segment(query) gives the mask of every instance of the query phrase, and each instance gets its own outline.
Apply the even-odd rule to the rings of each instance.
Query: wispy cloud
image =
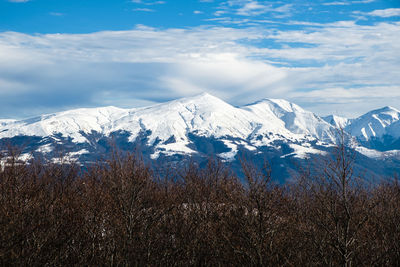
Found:
[[[350,5],[351,3],[351,2],[335,1],[333,2],[322,3],[324,4],[322,5],[329,6],[334,6],[338,5],[336,6],[343,5]]]
[[[400,56],[400,22],[387,22],[369,26],[359,25],[352,21],[346,21],[320,25],[307,29],[282,31],[258,27],[239,29],[224,27],[201,27],[181,29],[177,28],[162,30],[141,26],[129,31],[109,31],[86,34],[51,34],[33,35],[10,32],[0,33],[0,97],[2,101],[0,114],[10,114],[10,110],[19,110],[19,115],[32,114],[37,106],[50,111],[85,105],[89,106],[114,105],[129,107],[185,96],[207,91],[235,104],[244,104],[263,97],[288,98],[318,112],[337,109],[346,110],[346,115],[357,114],[382,104],[398,106],[400,90]],[[260,42],[269,44],[262,47],[252,44]]]
[[[49,14],[52,16],[61,17],[59,16],[64,16],[64,14],[59,12],[50,12]]]
[[[352,4],[366,4],[375,2],[378,0],[355,0],[350,2],[354,3]]]
[[[292,4],[277,4],[273,2],[267,3],[254,0],[228,0],[220,4],[219,9],[214,15],[220,15],[228,13],[234,14],[242,16],[258,16],[263,14],[270,13],[281,16],[290,16],[292,9]]]
[[[131,0],[133,3],[147,5],[157,5],[164,4],[167,2],[163,1],[154,1],[138,0]]]
[[[155,10],[154,9],[144,8],[134,8],[136,9],[132,9],[132,11],[147,12],[155,12]]]
[[[131,0],[132,3],[139,4],[143,6],[148,6],[161,5],[167,3],[164,1],[157,1],[139,0]],[[142,7],[139,7],[132,9],[132,11],[139,12],[155,12],[156,10],[152,8]]]
[[[31,1],[29,0],[7,0],[10,2],[19,3],[23,3]]]
[[[312,109],[318,112],[322,115],[327,115],[334,114],[350,118],[355,117],[371,109],[378,108],[389,105],[399,108],[398,101],[400,98],[400,86],[367,86],[362,88],[352,87],[348,88],[338,87],[327,88],[318,90],[293,92],[290,97],[296,99],[297,103],[307,105]],[[358,113],[354,111],[358,109]]]
[[[390,8],[388,9],[383,9],[375,10],[370,12],[354,11],[352,12],[354,16],[360,20],[368,20],[368,17],[375,17],[388,19],[388,18],[392,19],[394,17],[400,17],[400,8]]]
[[[400,8],[388,8],[390,9],[385,9],[375,10],[371,12],[365,13],[365,15],[381,17],[387,18],[388,17],[392,17],[396,16],[400,17]]]
[[[263,5],[256,1],[250,1],[246,3],[245,2],[243,6],[236,10],[238,15],[249,16],[259,15],[268,12],[269,9],[270,11],[271,6]]]
[[[327,6],[344,5],[361,4],[366,4],[371,3],[377,1],[375,0],[355,0],[353,1],[336,1],[323,3],[323,5]]]

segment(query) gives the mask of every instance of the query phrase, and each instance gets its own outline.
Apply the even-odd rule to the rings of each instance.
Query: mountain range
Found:
[[[357,153],[357,166],[360,171],[367,171],[374,175],[390,175],[400,170],[400,111],[392,107],[387,107],[369,112],[355,119],[349,119],[332,115],[323,118],[294,104],[282,99],[263,99],[254,103],[238,107],[229,104],[207,93],[203,93],[194,97],[184,98],[144,108],[123,109],[114,107],[88,108],[77,109],[20,120],[0,119],[0,141],[3,151],[8,144],[23,147],[22,157],[42,156],[55,161],[60,154],[83,164],[98,160],[106,156],[114,146],[123,151],[133,151],[139,148],[145,157],[152,161],[182,163],[182,159],[191,158],[201,163],[214,156],[238,168],[241,158],[248,157],[258,165],[267,160],[280,180],[284,180],[291,176],[299,166],[303,165],[311,159],[325,157],[331,153],[335,145],[339,142],[342,128],[346,139],[346,144]]]

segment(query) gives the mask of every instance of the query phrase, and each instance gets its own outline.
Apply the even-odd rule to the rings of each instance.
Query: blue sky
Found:
[[[400,4],[398,0],[307,1],[215,0],[112,0],[0,0],[0,118],[19,118],[80,107],[93,107],[111,105],[122,107],[136,107],[196,94],[206,91],[234,105],[241,105],[265,98],[285,98],[321,115],[334,114],[353,117],[374,108],[390,105],[400,109]]]

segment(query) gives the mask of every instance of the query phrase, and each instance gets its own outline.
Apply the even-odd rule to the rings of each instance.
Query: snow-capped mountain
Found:
[[[72,143],[89,143],[88,135],[95,133],[109,137],[113,132],[123,131],[129,133],[129,141],[133,142],[139,134],[145,132],[149,132],[147,144],[156,148],[153,157],[157,157],[160,153],[197,153],[190,148],[189,133],[204,137],[211,137],[223,140],[226,145],[232,149],[236,149],[238,143],[227,140],[234,138],[244,141],[251,150],[279,139],[293,142],[317,140],[328,143],[335,143],[335,128],[312,113],[304,110],[298,106],[285,100],[265,99],[256,103],[242,107],[235,107],[211,95],[205,93],[194,97],[185,98],[145,108],[131,109],[123,109],[111,107],[72,110],[19,121],[4,121],[0,127],[0,138],[11,138],[17,136],[57,137],[72,138]]]
[[[34,152],[53,158],[57,151],[63,151],[70,157],[83,162],[94,161],[108,152],[113,144],[121,149],[130,151],[139,146],[144,153],[153,160],[177,160],[188,155],[203,159],[209,156],[216,156],[230,162],[239,162],[239,154],[244,153],[251,154],[260,161],[268,159],[281,169],[290,169],[295,159],[300,160],[314,155],[327,155],[338,138],[338,127],[344,128],[359,139],[363,137],[367,140],[372,136],[383,136],[390,134],[395,138],[400,137],[399,112],[391,107],[373,111],[357,119],[351,120],[334,116],[321,118],[313,113],[305,110],[297,105],[281,99],[266,99],[240,107],[233,106],[212,95],[205,93],[197,96],[185,98],[143,108],[124,109],[112,107],[78,109],[41,116],[23,120],[0,120],[0,142],[23,146],[26,154]],[[389,156],[400,156],[398,152],[376,153],[368,145],[364,148],[354,143],[360,153],[374,159]]]
[[[86,108],[67,111],[58,113],[50,114],[23,120],[6,120],[0,121],[0,138],[8,138],[16,136],[37,136],[42,137],[51,136],[55,134],[60,134],[64,137],[71,137],[74,142],[83,142],[87,141],[82,135],[82,133],[89,133],[93,131],[99,132],[107,134],[110,126],[114,121],[127,114],[127,110],[111,107],[104,107],[100,108]]]
[[[319,117],[312,113],[303,109],[297,105],[281,99],[265,99],[253,104],[245,106],[244,109],[251,111],[251,113],[265,119],[270,117],[270,121],[277,119],[280,123],[284,123],[284,128],[288,130],[292,133],[303,135],[305,134],[329,143],[335,142],[336,138],[336,130],[333,129],[331,125],[327,123]],[[270,123],[266,122],[260,132],[270,131]]]
[[[390,106],[375,110],[369,112],[354,120],[346,127],[346,131],[353,135],[366,141],[370,140],[372,138],[381,138],[386,135],[389,135],[396,138],[400,138],[400,111]]]
[[[348,119],[332,115],[323,118],[328,122],[337,127],[341,127],[347,132],[358,140],[358,142],[367,148],[371,148],[376,149],[382,152],[391,150],[400,149],[400,111],[395,108],[387,106],[383,108],[371,111],[355,119]]]

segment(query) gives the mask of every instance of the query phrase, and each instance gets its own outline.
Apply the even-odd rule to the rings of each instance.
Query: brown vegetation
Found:
[[[231,265],[268,266],[400,266],[400,185],[397,178],[369,187],[352,173],[353,156],[343,147],[338,147],[336,157],[319,165],[317,170],[307,171],[295,182],[287,186],[279,186],[272,183],[268,166],[262,171],[243,161],[244,183],[219,161],[211,160],[206,168],[201,169],[190,163],[186,168],[175,171],[167,169],[161,179],[134,154],[122,157],[116,152],[110,161],[94,166],[83,172],[72,164],[45,164],[39,161],[17,162],[18,153],[11,151],[0,173],[0,265],[5,266],[53,266],[66,265],[113,266]]]

